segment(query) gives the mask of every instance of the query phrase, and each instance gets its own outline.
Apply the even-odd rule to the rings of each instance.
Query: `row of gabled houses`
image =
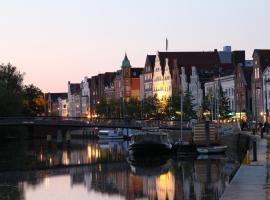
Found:
[[[200,110],[204,97],[210,94],[214,103],[219,97],[219,92],[220,84],[224,94],[228,97],[230,109],[232,113],[241,113],[241,111],[245,111],[251,119],[265,114],[270,105],[270,87],[268,86],[270,74],[270,50],[260,49],[255,49],[253,53],[252,60],[246,60],[245,50],[232,51],[230,46],[226,46],[220,51],[216,50],[210,51],[186,52],[158,52],[154,55],[147,55],[144,68],[133,68],[126,54],[122,62],[120,69],[114,72],[107,72],[90,77],[86,77],[79,83],[72,83],[68,82],[68,93],[64,96],[50,93],[46,96],[58,97],[47,104],[56,104],[56,106],[48,106],[47,114],[57,113],[62,116],[80,117],[95,116],[96,105],[104,98],[108,101],[115,99],[122,99],[127,101],[131,98],[136,98],[140,100],[156,95],[161,101],[167,99],[171,96],[179,96],[189,89],[194,99],[194,103],[196,111]]]

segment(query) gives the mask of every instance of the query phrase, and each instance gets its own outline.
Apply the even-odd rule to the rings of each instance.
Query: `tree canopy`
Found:
[[[40,114],[44,112],[44,106],[45,100],[44,102],[43,94],[40,89],[34,86],[35,85],[24,86],[23,83],[24,74],[17,70],[17,68],[9,63],[7,64],[1,64],[0,67],[0,116],[8,116],[25,114],[30,115],[36,115]]]

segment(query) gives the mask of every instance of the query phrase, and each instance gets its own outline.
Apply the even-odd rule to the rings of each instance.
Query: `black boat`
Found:
[[[169,142],[167,136],[167,134],[163,133],[145,132],[147,133],[134,135],[131,138],[131,142],[129,146],[129,153],[132,157],[135,156],[155,155],[158,156],[167,155],[171,154],[172,146]]]

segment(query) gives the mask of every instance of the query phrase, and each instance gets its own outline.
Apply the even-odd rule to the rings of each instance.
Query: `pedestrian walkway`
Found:
[[[270,163],[270,138],[265,139],[261,139],[257,136],[257,148],[258,152],[257,156],[258,162],[251,162],[247,164],[242,164],[241,166],[233,178],[230,184],[225,191],[220,200],[270,200],[270,167],[269,169]],[[251,155],[251,160],[253,159]]]

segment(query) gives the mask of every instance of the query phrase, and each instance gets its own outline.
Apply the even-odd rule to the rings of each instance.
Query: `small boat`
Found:
[[[213,154],[224,153],[226,151],[227,147],[228,146],[211,146],[207,147],[199,147],[197,148],[197,152],[201,154]]]
[[[124,135],[122,131],[119,129],[114,129],[116,130],[110,129],[101,129],[103,130],[99,130],[98,133],[98,138],[102,140],[120,140],[124,139]]]
[[[168,134],[151,132],[147,132],[143,134],[138,134],[131,136],[131,141],[128,149],[131,156],[133,156],[140,155],[138,156],[153,155],[159,156],[166,155],[170,153],[171,153],[172,145],[169,143],[167,135]]]

